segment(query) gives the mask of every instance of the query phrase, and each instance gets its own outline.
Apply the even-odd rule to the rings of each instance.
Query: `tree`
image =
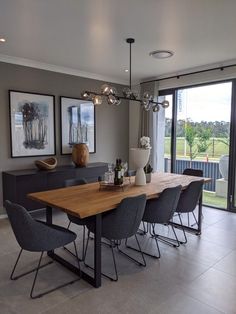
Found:
[[[189,120],[187,120],[187,122],[185,124],[185,138],[189,146],[190,154],[190,159],[191,161],[195,158],[197,154],[197,150],[194,150],[195,141],[197,133],[197,131],[195,127],[193,127],[193,126]]]
[[[208,147],[211,145],[210,141],[209,141],[212,135],[212,129],[203,127],[199,127],[197,132],[198,138],[198,142],[197,146],[198,150],[199,153],[203,153],[207,151]]]

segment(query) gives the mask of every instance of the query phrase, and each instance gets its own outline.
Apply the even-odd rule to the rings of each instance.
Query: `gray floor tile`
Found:
[[[203,313],[206,314],[219,314],[224,312],[222,312],[217,310],[207,305],[202,303],[195,299],[181,292],[178,292],[178,293],[170,297],[167,302],[165,302],[158,306],[153,310],[149,313],[152,314],[170,314],[168,313],[175,314],[190,314],[188,313],[195,314]]]
[[[236,276],[236,251],[233,251],[230,253],[219,261],[219,262],[214,265],[215,270],[216,269],[224,272],[231,275]]]
[[[216,309],[225,313],[230,314],[236,313],[236,297],[235,299],[236,291],[236,282],[235,277],[214,269],[210,269],[203,274],[192,283],[187,285],[183,290],[188,295]]]

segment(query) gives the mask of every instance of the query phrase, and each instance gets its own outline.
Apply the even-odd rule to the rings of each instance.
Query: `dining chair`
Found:
[[[185,241],[181,243],[187,243],[187,239],[185,231],[183,227],[183,223],[182,221],[181,214],[186,213],[190,213],[194,211],[199,201],[202,194],[202,190],[204,182],[204,180],[198,180],[200,181],[195,181],[191,182],[185,190],[183,190],[180,196],[178,204],[176,210],[177,215],[178,213],[179,220],[182,227],[183,232],[185,240]]]
[[[80,261],[84,261],[85,243],[85,234],[86,222],[87,224],[90,218],[86,218],[82,219],[78,217],[68,214],[67,213],[68,220],[69,218],[69,223],[67,228],[69,229],[72,222],[73,223],[77,225],[82,226],[83,226],[83,230],[82,249],[82,258],[80,258]],[[74,179],[69,179],[64,182],[65,187],[69,187],[74,186],[87,184],[88,183],[86,179],[82,178],[72,178]],[[74,253],[70,250],[68,248],[64,247],[65,250],[74,256],[75,256]]]
[[[184,169],[183,174],[186,175],[201,177],[203,177],[203,170],[199,169],[188,168]],[[196,217],[194,213],[194,211],[192,211],[192,214],[195,221],[195,223],[190,226],[192,227],[197,224],[198,224]],[[190,220],[189,213],[187,214],[188,218],[188,227],[190,224]]]
[[[102,215],[102,237],[109,241],[108,246],[111,248],[113,261],[115,272],[115,277],[112,277],[104,273],[101,274],[113,281],[118,281],[118,276],[114,248],[117,248],[118,252],[127,257],[134,262],[140,266],[146,266],[146,262],[143,254],[136,234],[144,213],[146,201],[146,196],[147,195],[143,194],[138,196],[124,198],[118,206],[114,209]],[[131,237],[134,236],[137,244],[139,253],[140,253],[142,258],[142,263],[129,255],[120,248],[121,241]],[[87,224],[88,231],[94,233],[95,231],[95,225],[93,221]],[[85,259],[88,247],[88,238],[87,240],[85,252]],[[93,268],[87,264],[84,265]],[[107,244],[104,241],[103,244]]]
[[[24,207],[6,200],[4,205],[14,234],[19,245],[20,245],[21,249],[14,266],[10,276],[10,280],[15,280],[35,271],[35,275],[31,289],[30,296],[33,299],[38,298],[44,295],[75,282],[80,279],[80,277],[49,290],[34,295],[34,290],[39,270],[40,269],[52,263],[54,261],[49,261],[48,263],[41,265],[42,257],[45,252],[51,251],[73,242],[79,268],[80,270],[80,266],[77,251],[75,243],[76,235],[75,233],[57,225],[49,225],[42,221],[34,220]],[[31,270],[16,276],[14,276],[15,271],[23,250],[34,252],[41,252],[37,267]]]
[[[175,187],[171,188],[167,188],[157,197],[153,199],[147,200],[146,206],[142,220],[150,225],[152,229],[151,234],[155,240],[158,253],[158,255],[156,255],[143,251],[143,253],[149,256],[156,258],[160,258],[161,255],[159,246],[158,241],[159,240],[170,245],[177,248],[180,244],[177,237],[174,227],[170,223],[177,206],[181,191],[182,187],[181,185]],[[156,233],[155,227],[158,223],[166,226],[170,225],[174,235],[175,239],[168,237],[164,236]],[[126,243],[127,247],[133,249],[133,247],[129,246],[127,242]]]

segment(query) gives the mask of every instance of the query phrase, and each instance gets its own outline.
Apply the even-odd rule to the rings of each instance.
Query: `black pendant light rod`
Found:
[[[129,53],[130,51],[129,60],[129,73],[130,71],[129,76],[129,87],[131,91],[131,69],[132,71],[131,65],[132,61],[131,50],[132,49],[131,46],[135,41],[135,39],[133,38],[128,38],[127,37],[126,42],[129,43]]]

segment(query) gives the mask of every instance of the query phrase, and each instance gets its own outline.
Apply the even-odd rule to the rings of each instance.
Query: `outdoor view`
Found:
[[[229,140],[231,104],[231,92],[232,84],[229,82],[217,84],[178,90],[177,99],[177,115],[176,138],[176,173],[182,173],[184,169],[189,167],[202,169],[204,172],[204,176],[212,178],[212,182],[206,185],[204,190],[203,203],[208,205],[225,208],[227,204],[228,168]],[[169,166],[171,134],[171,130],[172,112],[166,110],[165,125],[165,171],[169,171]]]

